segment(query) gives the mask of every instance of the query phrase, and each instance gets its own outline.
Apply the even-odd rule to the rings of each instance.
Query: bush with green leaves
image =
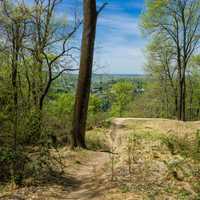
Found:
[[[133,99],[134,90],[134,86],[132,82],[131,81],[123,80],[112,85],[111,92],[110,90],[112,106],[111,111],[111,115],[115,116],[119,116],[121,117],[126,110],[127,112],[128,107],[130,103]]]
[[[71,132],[72,119],[74,104],[74,93],[58,93],[52,97],[52,99],[48,102],[46,111],[45,115],[46,115],[45,127],[47,128],[48,127],[49,132],[52,132],[52,135],[56,136],[58,140],[62,143],[64,139],[64,141],[70,142],[70,136],[71,138],[70,130]],[[89,129],[92,128],[96,126],[100,126],[108,117],[108,113],[104,108],[107,103],[107,98],[96,95],[91,94],[89,103],[88,112],[87,128]]]
[[[90,95],[90,98],[88,110],[88,116],[87,127],[90,128],[94,127],[95,126],[99,126],[103,125],[103,122],[107,119],[109,115],[108,110],[106,107],[110,107],[106,104],[108,104],[107,98],[105,97],[94,95]]]

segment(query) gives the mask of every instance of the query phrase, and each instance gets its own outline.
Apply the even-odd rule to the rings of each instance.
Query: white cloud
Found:
[[[144,50],[145,44],[145,40],[141,37],[138,23],[139,21],[139,17],[133,13],[127,12],[126,8],[142,9],[143,5],[142,0],[141,2],[129,1],[124,1],[123,4],[116,3],[112,3],[107,6],[100,15],[98,20],[97,37],[96,41],[95,60],[98,66],[105,66],[104,71],[111,73],[142,73],[145,61]],[[81,0],[70,0],[67,7],[69,12],[68,19],[72,20],[74,8],[78,9],[80,11],[79,14],[82,18],[82,10],[80,4]],[[101,0],[98,0],[98,6],[103,3]],[[80,40],[81,34],[79,31],[78,37]],[[61,8],[62,13],[64,8]]]
[[[116,14],[111,14],[107,13],[103,14],[99,20],[97,32],[97,41],[96,45],[97,47],[96,54],[95,58],[101,65],[106,66],[107,72],[114,73],[143,73],[143,66],[145,62],[144,49],[145,45],[145,41],[141,38],[138,23],[138,19],[130,15],[124,13]]]
[[[105,27],[109,30],[114,30],[122,32],[125,34],[129,34],[140,35],[140,33],[138,23],[138,19],[135,18],[129,15],[123,14],[119,15],[115,14],[105,14],[100,17],[98,25],[100,26],[104,26]]]
[[[143,73],[143,66],[145,62],[144,51],[143,47],[138,46],[134,46],[134,44],[127,45],[123,45],[123,43],[118,43],[118,41],[114,40],[112,45],[105,44],[103,49],[97,50],[96,57],[97,63],[106,67],[105,71],[111,73],[119,73],[117,74],[124,73],[126,74],[131,73]]]

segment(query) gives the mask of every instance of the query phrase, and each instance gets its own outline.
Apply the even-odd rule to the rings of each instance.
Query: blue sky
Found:
[[[106,66],[106,72],[115,73],[129,73],[127,74],[136,73],[143,73],[143,66],[145,61],[144,56],[145,40],[142,38],[139,27],[139,17],[144,7],[144,3],[143,0],[110,0],[109,4],[100,17],[98,25],[96,46],[103,46],[99,53],[97,52],[95,57],[100,64]]]
[[[145,63],[145,57],[144,52],[146,44],[145,39],[141,35],[139,27],[139,19],[140,15],[144,8],[144,0],[97,0],[97,6],[99,6],[106,1],[108,4],[99,17],[98,21],[97,30],[96,44],[95,49],[95,57],[94,61],[95,65],[95,69],[101,69],[94,72],[101,73],[129,74],[139,74],[143,73],[143,67]],[[79,17],[82,18],[82,0],[63,0],[63,3],[59,7],[56,14],[57,16],[67,15],[68,19],[71,20],[73,19],[74,11],[78,11]],[[80,46],[81,36],[81,29],[78,34],[78,40]],[[27,2],[31,2],[33,0],[27,0]]]
[[[114,74],[123,73],[128,74],[139,73],[143,73],[143,68],[145,61],[144,48],[145,50],[146,41],[141,35],[139,27],[139,17],[141,13],[144,8],[144,0],[107,0],[108,3],[107,7],[103,11],[99,17],[98,22],[96,43],[95,54],[95,65],[97,69],[100,67],[100,70],[97,70],[97,73],[116,73]],[[68,11],[68,16],[76,8],[81,14],[82,6],[82,0],[64,0],[62,10],[66,8]],[[97,5],[100,6],[105,0],[97,0]]]

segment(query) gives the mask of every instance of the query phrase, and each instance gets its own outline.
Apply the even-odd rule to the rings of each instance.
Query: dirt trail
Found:
[[[74,176],[78,177],[78,180],[83,183],[81,183],[80,187],[74,190],[71,190],[66,199],[71,199],[76,200],[74,199],[85,200],[101,200],[106,199],[106,195],[112,188],[111,184],[108,183],[110,179],[110,170],[108,167],[110,161],[110,157],[109,153],[101,152],[93,152],[89,162],[78,171]],[[118,141],[117,132],[120,127],[122,127],[127,118],[115,118],[117,119],[113,120],[111,128],[107,135],[107,139],[111,150],[112,146],[116,146]]]
[[[76,200],[111,200],[115,199],[124,200],[135,200],[144,199],[143,193],[137,192],[121,191],[120,187],[128,182],[124,179],[124,181],[117,185],[113,182],[111,182],[111,159],[113,154],[118,160],[121,173],[126,173],[118,176],[122,178],[125,178],[127,170],[125,167],[124,158],[127,145],[124,139],[126,139],[126,134],[134,130],[136,124],[138,129],[142,134],[144,130],[154,133],[159,130],[163,134],[167,134],[171,133],[176,134],[175,131],[180,135],[180,129],[182,134],[182,132],[191,133],[199,127],[200,127],[200,122],[190,122],[184,123],[173,120],[140,118],[117,118],[112,121],[111,129],[107,131],[106,138],[110,146],[110,150],[115,154],[97,151],[87,151],[85,155],[78,152],[74,154],[79,157],[78,162],[72,157],[73,162],[72,165],[67,165],[64,170],[65,172],[62,177],[55,177],[52,181],[52,178],[48,180],[43,184],[33,187],[21,188],[12,193],[12,195],[4,195],[2,198],[0,194],[0,199],[5,200],[69,200],[67,199]],[[163,153],[162,152],[159,145],[155,146],[155,141],[151,141],[147,140],[140,143],[141,147],[136,151],[144,155],[142,158],[138,159],[138,163],[135,163],[135,172],[140,169],[144,168],[143,172],[145,172],[145,163],[150,163],[150,166],[156,166],[156,170],[152,169],[152,176],[156,173],[162,178],[162,174],[165,170],[162,159],[168,156],[171,160],[174,157],[168,151]],[[149,179],[150,175],[142,177],[142,173],[138,172],[131,178],[135,178],[135,183],[139,183],[139,179],[144,186]],[[68,163],[70,161],[66,156],[64,162]],[[69,154],[64,148],[63,153],[64,151],[67,157]],[[121,189],[123,190],[127,190],[127,186]],[[161,172],[159,171],[157,165],[161,168]],[[184,129],[178,127],[184,125]],[[158,200],[163,199],[161,196]],[[119,171],[115,172],[119,174]]]
[[[88,157],[83,159],[85,163],[79,163],[78,170],[75,166],[74,169],[70,167],[64,169],[65,174],[62,178],[55,178],[55,180],[49,180],[48,184],[41,185],[34,187],[33,186],[25,188],[20,189],[13,192],[12,191],[12,195],[8,195],[0,196],[0,199],[5,200],[56,200],[58,199],[63,200],[67,199],[76,200],[101,200],[106,199],[105,194],[111,189],[108,182],[110,181],[110,167],[108,167],[110,163],[110,153],[102,152],[98,152],[92,151],[87,153]],[[117,148],[118,138],[117,133],[120,128],[123,127],[125,121],[131,118],[117,118],[112,121],[112,124],[110,130],[107,134],[107,138],[111,151],[112,151],[111,145],[116,153]],[[68,162],[68,160],[65,161]]]
[[[70,199],[73,200],[103,200],[105,192],[107,189],[104,183],[107,179],[106,174],[105,164],[109,162],[109,154],[104,152],[89,152],[89,162],[81,164],[80,169],[72,169],[70,173],[69,173],[63,177],[62,176],[62,180],[52,181],[52,180],[47,184],[42,185],[35,187],[23,188],[16,191],[11,194],[13,195],[6,195],[0,196],[0,199],[5,200],[66,200]],[[69,169],[65,169],[66,171]]]
[[[76,190],[72,190],[68,195],[68,199],[91,200],[101,200],[106,199],[106,194],[112,187],[112,186],[106,183],[109,182],[110,178],[110,170],[108,167],[110,161],[110,157],[109,153],[101,152],[93,152],[93,155],[90,157],[90,161],[83,167],[82,167],[78,173],[74,174],[82,183],[80,187]],[[112,121],[112,125],[107,135],[107,138],[110,149],[112,152],[112,146],[116,146],[118,141],[117,132],[118,129],[123,126],[124,121],[128,120],[125,118],[116,118],[116,119]]]
[[[80,170],[73,176],[76,176],[78,181],[82,182],[81,183],[80,187],[77,188],[70,191],[66,199],[71,199],[75,200],[78,199],[80,200],[99,199],[103,198],[104,192],[106,189],[102,183],[103,182],[106,175],[104,174],[106,169],[105,168],[105,164],[109,161],[109,157],[108,153],[100,152],[96,152],[90,157],[90,161],[80,168]]]
[[[76,163],[74,167],[65,167],[64,172],[65,170],[65,175],[62,177],[55,177],[55,181],[50,178],[49,183],[45,179],[45,183],[34,187],[34,186],[29,187],[21,188],[13,192],[9,192],[5,195],[0,195],[0,200],[58,200],[56,199],[63,200],[67,199],[76,200],[103,200],[106,193],[107,193],[109,185],[106,183],[110,180],[109,173],[108,165],[110,158],[109,152],[93,151],[87,151],[85,158],[81,158],[81,162]],[[107,136],[109,141],[111,141],[110,137],[110,133],[113,133],[112,129],[111,131],[107,131]],[[64,162],[68,162],[67,158]],[[9,194],[12,193],[12,195]]]

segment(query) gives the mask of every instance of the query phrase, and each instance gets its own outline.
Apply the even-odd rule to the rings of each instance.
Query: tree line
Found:
[[[91,120],[96,125],[108,118],[113,117],[157,117],[172,118],[180,120],[196,120],[200,118],[200,73],[199,69],[200,63],[199,51],[200,37],[200,2],[196,0],[147,0],[144,12],[141,17],[141,27],[143,32],[148,35],[150,42],[146,50],[147,60],[145,68],[147,73],[141,80],[143,93],[137,93],[136,82],[130,79],[120,79],[110,85],[98,96],[90,93],[97,21],[99,15],[108,3],[103,4],[98,8],[95,0],[83,0],[83,18],[79,19],[75,11],[73,22],[66,21],[64,17],[56,16],[57,9],[62,5],[62,0],[33,0],[30,5],[25,1],[2,0],[0,4],[0,127],[0,180],[11,180],[15,183],[20,183],[24,177],[28,176],[28,172],[33,172],[39,176],[40,169],[44,173],[46,169],[53,170],[61,161],[50,153],[51,148],[57,149],[58,132],[63,132],[65,137],[60,139],[74,148],[78,147],[87,148],[86,139],[86,131]],[[76,71],[80,67],[76,88],[72,92],[67,91],[60,93],[52,90],[57,83],[70,72]],[[81,48],[75,45],[76,35],[83,26]],[[34,153],[30,152],[30,148],[35,149]],[[75,58],[80,54],[80,61]]]
[[[44,106],[51,87],[58,78],[63,74],[67,72],[76,70],[73,63],[76,63],[74,56],[79,49],[73,42],[77,31],[83,23],[82,45],[81,50],[80,69],[74,109],[74,117],[71,134],[71,143],[72,147],[81,147],[86,148],[85,139],[85,130],[91,81],[97,17],[106,5],[104,3],[98,10],[95,0],[85,0],[83,3],[83,19],[79,20],[75,14],[73,22],[69,22],[56,16],[56,11],[63,1],[59,0],[35,0],[30,4],[24,1],[18,1],[4,0],[0,2],[0,49],[1,47],[0,56],[1,61],[0,74],[0,99],[1,113],[0,126],[1,144],[0,153],[2,168],[2,172],[1,176],[6,177],[4,172],[16,182],[22,178],[22,171],[28,158],[23,153],[26,144],[32,144],[39,145],[40,153],[47,153],[49,133],[45,129],[45,111]],[[39,155],[40,161],[43,155]],[[43,165],[47,162],[43,160]]]
[[[191,71],[195,71],[195,66],[200,64],[193,62],[198,59],[198,53],[200,41],[200,2],[196,0],[182,0],[158,1],[146,0],[146,9],[141,20],[142,28],[145,34],[149,34],[151,38],[151,43],[148,48],[148,57],[149,61],[147,65],[148,71],[154,74],[157,78],[158,82],[162,82],[163,90],[165,90],[166,98],[173,96],[174,112],[177,119],[185,121],[187,118],[186,108],[187,104],[186,100],[190,92],[191,87],[195,89],[191,84]],[[172,93],[168,94],[170,89]]]

